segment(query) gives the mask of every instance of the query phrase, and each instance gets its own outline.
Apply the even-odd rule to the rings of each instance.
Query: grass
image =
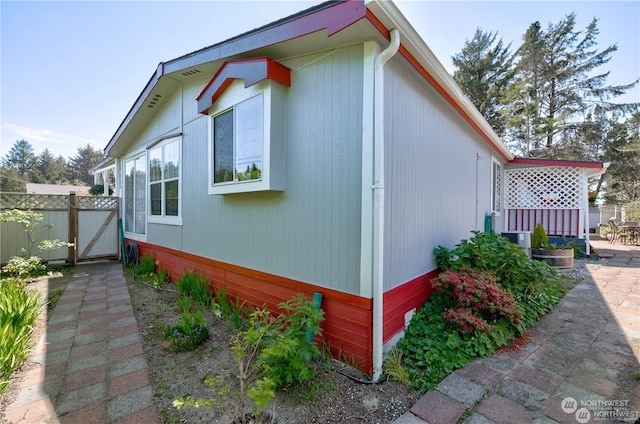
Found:
[[[201,304],[209,306],[212,298],[213,294],[209,287],[209,280],[203,272],[185,271],[180,277],[176,283],[176,289],[181,293],[192,298]]]
[[[404,366],[402,362],[402,351],[394,347],[388,354],[383,364],[383,373],[394,380],[399,382],[402,384],[409,384],[410,380],[409,372]]]
[[[0,337],[3,341],[0,345],[0,396],[4,394],[10,383],[12,374],[26,359],[32,346],[31,336],[42,305],[39,294],[27,291],[25,283],[9,277],[0,283]],[[11,343],[3,342],[11,340]]]

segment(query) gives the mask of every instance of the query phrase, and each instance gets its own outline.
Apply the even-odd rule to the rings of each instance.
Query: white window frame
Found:
[[[182,136],[177,136],[164,139],[154,144],[147,148],[147,221],[150,223],[173,225],[182,225],[182,170],[183,166],[182,161]],[[165,147],[174,142],[178,144],[178,176],[174,177],[166,178],[164,173]],[[166,200],[165,183],[171,181],[178,180],[178,216],[166,215]],[[156,181],[151,181],[151,158],[152,152],[160,151],[162,159],[161,174],[161,178]],[[151,188],[152,184],[159,184],[161,187],[161,213],[158,215],[152,215],[152,209]]]
[[[279,191],[284,190],[284,132],[283,128],[284,100],[284,90],[280,84],[266,80],[246,88],[242,79],[238,79],[232,83],[218,99],[209,112],[209,137],[208,194],[212,195],[274,190]],[[257,96],[262,96],[262,154],[261,159],[262,165],[260,178],[228,181],[215,183],[214,178],[215,151],[214,146],[214,118],[231,110],[235,110],[236,106]],[[234,121],[234,150],[235,148],[235,134],[236,124]],[[235,167],[235,152],[233,159]]]
[[[148,219],[147,214],[148,200],[147,185],[148,179],[146,175],[148,171],[147,166],[147,158],[146,151],[136,153],[124,158],[122,170],[123,192],[122,212],[124,219],[124,227],[123,229],[127,237],[133,239],[141,241],[146,241]],[[135,185],[133,197],[134,205],[133,216],[130,218],[127,215],[127,197],[129,194],[127,184],[127,166],[130,162],[138,160],[144,158],[145,162],[144,166],[145,176],[144,182],[142,183],[144,192],[144,200],[142,203],[146,209],[143,214],[144,218],[144,233],[139,233],[135,232],[136,219],[135,196]],[[133,220],[132,223],[134,231],[129,231],[127,228],[129,219]]]
[[[500,216],[503,202],[504,178],[503,165],[499,161],[492,157],[491,176],[491,205],[492,213],[496,216]]]

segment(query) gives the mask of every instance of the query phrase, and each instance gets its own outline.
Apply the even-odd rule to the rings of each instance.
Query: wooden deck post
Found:
[[[68,242],[72,243],[68,250],[67,263],[71,265],[75,265],[76,261],[77,226],[77,201],[75,193],[73,191],[69,193],[68,199],[69,197],[68,232]]]

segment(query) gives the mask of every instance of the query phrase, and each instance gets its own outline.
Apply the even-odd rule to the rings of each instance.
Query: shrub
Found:
[[[475,269],[488,272],[495,275],[499,284],[510,289],[516,297],[524,293],[535,293],[543,286],[545,281],[557,280],[558,273],[544,262],[532,260],[517,246],[501,235],[493,234],[485,234],[474,230],[474,237],[462,241],[451,250],[441,246],[435,249],[435,256],[438,267],[443,270],[452,270]]]
[[[478,330],[483,331],[492,330],[492,326],[487,321],[503,317],[511,324],[519,324],[523,313],[519,306],[517,305],[513,296],[508,290],[498,285],[494,276],[487,272],[475,272],[468,270],[461,271],[449,271],[443,272],[436,278],[432,280],[432,286],[436,289],[441,291],[443,296],[453,305],[449,310],[443,313],[446,320],[455,324],[464,332],[468,333]]]
[[[173,405],[178,409],[184,407],[205,408],[216,407],[223,410],[234,423],[247,422],[245,418],[265,416],[265,409],[270,401],[275,397],[275,390],[274,383],[267,377],[261,376],[261,371],[256,362],[263,345],[264,339],[271,333],[276,331],[277,319],[270,315],[269,311],[265,309],[259,309],[250,314],[247,328],[237,332],[232,338],[231,348],[233,352],[237,367],[236,379],[239,387],[235,388],[220,375],[204,378],[203,382],[212,389],[215,396],[211,398],[194,399],[188,394],[174,400]],[[245,415],[251,399],[255,405],[255,409],[249,415]]]
[[[434,387],[448,374],[476,358],[490,355],[499,347],[505,345],[520,334],[540,316],[552,309],[564,294],[564,288],[559,283],[558,274],[545,263],[532,260],[516,245],[499,235],[474,232],[474,237],[460,242],[455,248],[450,250],[440,246],[435,250],[436,262],[443,271],[438,279],[432,282],[439,290],[434,293],[426,304],[416,312],[398,346],[401,351],[414,387],[424,391]]]
[[[182,310],[182,314],[177,324],[167,329],[164,335],[164,340],[169,342],[169,343],[175,351],[190,351],[196,348],[209,337],[209,331],[204,322],[204,311],[200,310],[194,313],[190,312],[190,299],[186,296],[178,299],[178,304]]]
[[[9,278],[0,282],[0,340],[3,340],[0,344],[0,395],[5,391],[9,384],[12,373],[25,361],[31,347],[31,335],[42,304],[40,298],[37,293],[27,291],[25,283],[15,279]]]
[[[21,257],[12,257],[2,269],[2,272],[7,274],[7,275],[27,282],[32,277],[42,275],[46,272],[46,268],[39,257],[32,256],[27,258]]]
[[[548,237],[542,223],[538,223],[534,228],[531,241],[532,245],[532,248],[538,249],[543,248],[548,245]]]
[[[320,324],[325,314],[321,309],[314,307],[313,302],[306,300],[302,294],[298,294],[297,296],[278,305],[285,312],[275,319],[273,327],[275,331],[269,332],[265,338],[265,344],[258,357],[257,363],[263,370],[265,376],[274,382],[276,389],[286,385],[296,384],[307,381],[313,377],[313,369],[310,365],[311,361],[319,356],[319,350],[312,338],[321,333]],[[270,325],[268,317],[263,315],[264,322],[257,321],[257,326]]]

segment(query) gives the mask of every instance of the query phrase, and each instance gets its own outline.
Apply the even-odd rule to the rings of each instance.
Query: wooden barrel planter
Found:
[[[531,249],[531,258],[538,260],[542,260],[554,268],[572,268],[574,264],[574,249],[556,249],[552,250],[546,249]]]

